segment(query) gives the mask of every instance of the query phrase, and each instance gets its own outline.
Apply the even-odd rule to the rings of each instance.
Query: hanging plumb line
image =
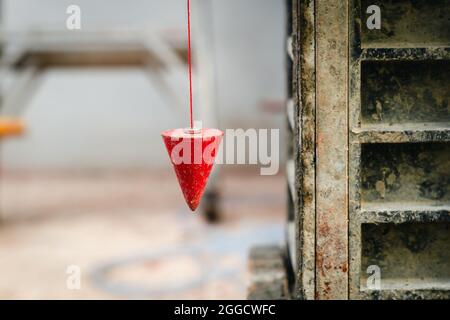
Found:
[[[188,59],[189,87],[189,91],[190,113],[190,128],[193,129],[193,91],[192,86],[193,88],[192,81],[192,66],[191,45],[191,19],[190,4],[190,0],[187,0],[187,16],[188,20],[187,24],[188,38]]]
[[[199,205],[207,183],[220,144],[223,136],[223,132],[217,129],[194,128],[193,113],[192,67],[191,38],[190,0],[187,1],[188,58],[190,121],[190,127],[182,129],[172,129],[162,132],[162,137],[179,183],[188,207],[194,212]]]

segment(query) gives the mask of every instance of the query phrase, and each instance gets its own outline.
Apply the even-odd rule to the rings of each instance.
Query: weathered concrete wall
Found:
[[[448,1],[369,1],[351,0],[350,20],[349,117],[349,253],[349,291],[351,299],[419,299],[450,298],[450,248],[448,244],[450,215],[448,188],[450,181],[449,143],[450,139],[448,101],[450,97],[448,71],[450,56],[450,27],[448,17]],[[365,26],[365,10],[370,3],[380,5],[382,12],[382,30],[368,30]],[[368,266],[379,266],[381,274],[381,289],[367,288]]]
[[[448,123],[450,119],[450,64],[444,60],[436,61],[388,61],[366,62],[362,64],[362,124],[384,123],[388,124],[397,123],[439,122]]]
[[[362,195],[362,208],[367,203],[387,204],[394,202],[405,202],[408,206],[425,203],[431,205],[438,205],[450,202],[450,144],[444,143],[407,143],[405,144],[371,144],[363,145],[361,161],[362,171],[361,179]]]
[[[399,47],[403,46],[408,47],[419,47],[435,45],[445,45],[450,37],[450,28],[443,28],[444,24],[448,24],[448,18],[450,15],[450,6],[448,0],[425,0],[403,1],[361,0],[363,11],[370,5],[377,5],[381,8],[382,19],[381,30],[370,30],[363,27],[361,40],[363,47]]]
[[[450,285],[450,223],[440,222],[424,223],[384,224],[365,224],[362,228],[362,244],[361,283],[364,288],[368,274],[364,271],[371,265],[379,265],[382,278],[381,289],[417,289],[434,287],[448,289]]]

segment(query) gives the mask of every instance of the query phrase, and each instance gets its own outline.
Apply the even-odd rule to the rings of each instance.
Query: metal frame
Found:
[[[445,124],[422,128],[406,124],[380,125],[361,125],[361,64],[366,61],[417,61],[450,60],[450,47],[377,48],[361,47],[361,0],[326,2],[302,0],[288,0],[288,76],[289,90],[287,108],[288,147],[287,177],[289,189],[287,239],[288,255],[294,279],[293,297],[303,299],[373,299],[450,298],[450,290],[432,287],[421,289],[393,289],[371,290],[361,289],[361,229],[363,224],[401,224],[411,222],[449,222],[449,206],[398,208],[383,204],[362,208],[361,197],[361,152],[364,144],[450,142],[450,127]]]
[[[24,95],[29,96],[32,91],[27,88],[34,88],[36,81],[44,70],[51,67],[142,67],[153,83],[169,102],[172,107],[179,108],[182,100],[178,90],[170,85],[166,77],[168,69],[183,67],[186,63],[186,49],[184,45],[178,42],[144,32],[79,32],[75,35],[69,34],[71,32],[48,32],[37,35],[0,34],[1,44],[4,49],[0,62],[1,70],[13,72],[19,75],[20,83],[19,89],[15,91],[15,95],[6,95],[4,103],[3,111],[16,114],[23,109]]]
[[[291,0],[292,22],[293,27],[288,45],[292,50],[292,77],[289,81],[291,88],[287,109],[290,126],[289,157],[287,171],[292,203],[287,206],[292,211],[288,225],[288,249],[295,279],[293,294],[294,298],[307,299],[347,299],[348,248],[347,241],[347,145],[348,136],[347,129],[347,2],[331,3],[319,3],[315,1],[299,0]],[[343,39],[342,44],[336,39]]]
[[[288,152],[288,164],[287,171],[290,194],[288,206],[290,210],[288,221],[288,251],[294,275],[293,297],[303,299],[314,299],[315,293],[315,143],[315,38],[314,16],[315,6],[314,1],[308,1],[288,0],[288,28],[288,41],[287,56],[289,72],[288,81],[288,100],[287,104],[289,141]]]

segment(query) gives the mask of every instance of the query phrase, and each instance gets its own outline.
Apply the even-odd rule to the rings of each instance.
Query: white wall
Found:
[[[3,142],[1,157],[4,169],[58,168],[63,169],[96,168],[125,168],[166,166],[166,155],[159,137],[160,130],[172,127],[185,126],[188,103],[186,82],[178,87],[184,98],[183,105],[177,110],[171,108],[140,70],[53,70],[44,75],[41,88],[28,106],[24,115],[28,128],[27,135],[20,139],[14,139]],[[284,66],[284,13],[283,0],[213,0],[214,4],[214,22],[216,70],[218,74],[218,101],[222,128],[233,127],[252,127],[271,128],[284,127],[284,115],[264,114],[258,106],[263,99],[283,99],[285,91]],[[144,27],[156,30],[169,30],[184,32],[185,16],[185,0],[135,0],[131,1],[93,0],[4,0],[3,20],[6,28],[12,30],[62,29],[65,25],[65,8],[70,4],[78,4],[82,9],[82,27],[88,29],[102,29],[110,27],[121,29]],[[184,78],[184,69],[178,74],[173,74],[174,79]]]

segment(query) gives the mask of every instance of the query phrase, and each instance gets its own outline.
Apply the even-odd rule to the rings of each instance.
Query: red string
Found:
[[[189,77],[189,87],[190,107],[190,128],[193,129],[193,98],[192,79],[192,71],[191,50],[191,22],[190,15],[191,17],[190,8],[190,0],[187,0],[187,5],[188,25],[188,57]]]

